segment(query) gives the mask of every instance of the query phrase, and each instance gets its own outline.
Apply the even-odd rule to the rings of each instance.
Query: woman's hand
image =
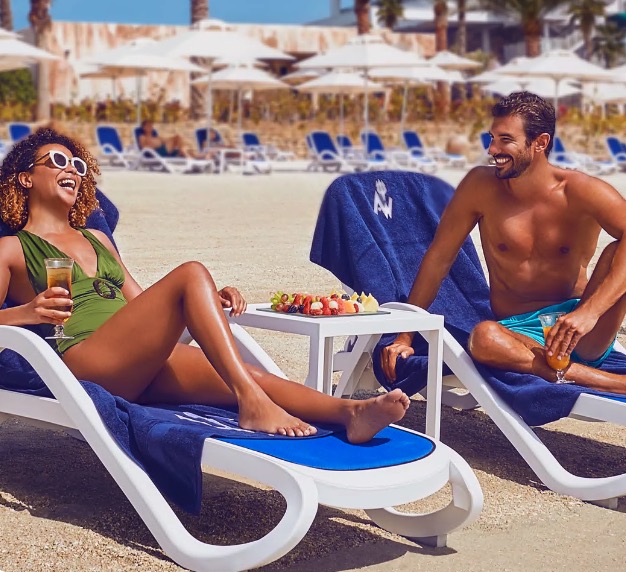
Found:
[[[218,292],[218,294],[223,308],[231,308],[230,316],[239,316],[246,310],[247,304],[241,293],[234,287],[225,287]]]
[[[44,324],[62,325],[71,315],[71,311],[64,310],[73,304],[72,300],[68,291],[63,288],[57,287],[52,287],[37,295],[32,301],[24,305],[26,324]]]
[[[414,354],[414,350],[411,346],[412,340],[412,335],[405,333],[399,335],[393,343],[381,350],[381,366],[384,374],[388,380],[392,383],[396,381],[396,363],[399,355],[405,359]]]

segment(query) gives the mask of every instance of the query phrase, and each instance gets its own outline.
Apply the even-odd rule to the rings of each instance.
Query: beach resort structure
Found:
[[[477,0],[467,0],[466,16],[467,40],[468,51],[481,50],[487,53],[493,53],[504,64],[514,57],[525,55],[523,33],[518,21],[511,16],[492,12],[481,7]],[[557,48],[572,49],[582,45],[582,36],[577,25],[572,23],[568,5],[555,9],[544,18],[543,42],[544,51]],[[434,33],[433,0],[403,0],[404,14],[393,30],[402,34],[413,33]],[[356,27],[356,20],[352,3],[339,0],[329,0],[329,16],[311,23],[315,26],[335,26]],[[626,22],[626,0],[607,0],[605,10],[606,17],[621,24]],[[452,45],[459,26],[458,7],[456,0],[448,1],[448,42]],[[377,22],[377,2],[372,2],[370,20],[374,28],[381,25]]]

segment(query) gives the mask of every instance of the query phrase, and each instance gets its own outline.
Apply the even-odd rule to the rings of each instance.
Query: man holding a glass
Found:
[[[626,394],[626,377],[598,369],[611,351],[626,311],[626,200],[608,183],[578,171],[561,169],[547,162],[555,131],[555,109],[542,98],[527,92],[518,92],[504,98],[494,106],[489,152],[495,165],[474,167],[463,179],[443,214],[434,239],[424,257],[407,302],[427,309],[433,302],[442,283],[469,233],[477,224],[489,274],[491,307],[496,320],[478,323],[469,338],[469,349],[475,360],[495,368],[533,374],[556,383],[573,383],[598,390]],[[381,354],[381,366],[390,381],[396,380],[395,366],[398,356],[405,358],[412,354],[413,332],[400,334]],[[590,262],[596,251],[601,230],[615,239],[602,252],[589,279],[588,274]]]

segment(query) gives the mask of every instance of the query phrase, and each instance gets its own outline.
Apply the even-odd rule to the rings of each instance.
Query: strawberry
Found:
[[[338,309],[334,308],[330,310],[331,315],[338,315],[339,313]]]
[[[329,308],[329,303],[330,301],[328,297],[322,297],[321,296],[320,301],[322,304],[323,308]]]
[[[327,307],[324,307],[322,310],[322,315],[331,315],[331,309]]]
[[[360,309],[359,311],[359,305],[357,303],[353,303],[354,309],[355,309],[355,313],[359,313]]]
[[[339,298],[337,298],[336,303],[337,301],[337,306],[338,314],[343,314],[346,312],[345,307],[345,302],[343,299]]]
[[[292,303],[296,306],[300,306],[302,303],[303,295],[298,293],[296,294],[294,294],[294,299]]]
[[[307,315],[310,314],[312,300],[312,296],[306,296],[303,302],[302,307],[303,305],[302,313]]]

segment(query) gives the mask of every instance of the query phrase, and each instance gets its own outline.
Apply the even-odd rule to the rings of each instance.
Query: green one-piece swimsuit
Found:
[[[65,332],[74,339],[49,340],[59,355],[86,339],[110,317],[127,303],[121,291],[124,281],[124,271],[118,262],[110,252],[92,233],[85,229],[78,229],[94,248],[97,256],[97,267],[96,276],[89,277],[78,264],[74,263],[72,273],[72,292],[73,306],[71,318],[65,323]],[[23,249],[29,280],[36,294],[47,290],[47,279],[44,258],[68,258],[65,254],[46,240],[25,230],[21,230],[16,233]],[[39,324],[36,329],[42,337],[51,335],[54,326],[49,324]]]

